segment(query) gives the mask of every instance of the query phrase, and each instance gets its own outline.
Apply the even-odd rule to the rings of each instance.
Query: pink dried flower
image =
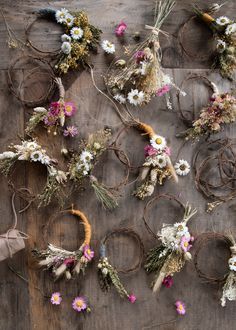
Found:
[[[168,147],[166,147],[164,151],[167,156],[171,156],[171,149]]]
[[[166,85],[161,88],[157,90],[156,95],[158,96],[162,96],[170,91],[170,85]]]
[[[188,252],[192,246],[189,242],[191,241],[191,238],[184,236],[182,236],[180,244],[182,249],[184,252]]]
[[[54,116],[58,116],[60,111],[60,103],[58,102],[51,102],[50,106],[49,110],[50,108],[50,113]]]
[[[143,60],[145,56],[145,52],[141,50],[140,50],[136,52],[135,52],[134,56],[136,60],[137,63],[139,63]]]
[[[67,126],[63,133],[64,136],[66,137],[70,136],[68,137],[76,137],[74,136],[78,135],[78,131],[77,127],[73,126]]]
[[[135,303],[135,302],[137,299],[135,295],[133,294],[132,294],[128,296],[128,299],[132,304]]]
[[[90,249],[91,248],[87,245],[85,245],[83,249],[83,253],[85,257],[88,261],[91,261],[94,256],[94,251]]]
[[[157,149],[153,148],[151,145],[147,145],[147,147],[146,145],[144,149],[145,153],[145,157],[149,156],[153,156],[157,154],[158,153]]]
[[[173,279],[171,275],[169,275],[165,277],[162,283],[166,288],[168,288],[172,287],[173,283]]]
[[[47,126],[54,126],[56,122],[57,118],[49,112],[44,118],[44,124]]]
[[[64,106],[64,110],[65,116],[70,117],[75,113],[76,109],[76,108],[73,102],[65,102]]]
[[[75,259],[71,258],[67,258],[63,261],[63,265],[64,264],[68,267],[72,267],[75,263]]]
[[[53,305],[60,305],[60,304],[62,300],[61,294],[60,292],[56,292],[52,294],[50,300]]]
[[[127,24],[122,21],[121,21],[117,27],[116,26],[115,32],[116,36],[123,36],[127,28]]]
[[[176,310],[179,315],[185,315],[186,311],[185,306],[185,304],[179,300],[175,302]]]
[[[79,297],[76,297],[73,301],[72,305],[73,309],[77,311],[78,312],[80,312],[86,310],[87,306],[87,304],[84,297],[77,296]]]

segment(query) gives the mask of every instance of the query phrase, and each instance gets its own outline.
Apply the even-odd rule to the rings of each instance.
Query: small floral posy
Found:
[[[79,313],[84,312],[82,313],[87,312],[87,313],[91,312],[91,310],[87,302],[87,299],[85,297],[79,296],[75,298],[72,303],[72,307],[75,311]]]
[[[148,273],[153,272],[157,273],[155,279],[152,284],[154,292],[157,292],[160,288],[162,284],[167,287],[171,287],[173,283],[173,278],[174,273],[181,271],[186,261],[191,260],[191,253],[188,251],[191,249],[194,239],[191,235],[187,226],[187,222],[197,213],[196,209],[193,209],[187,204],[185,208],[185,212],[182,221],[174,224],[175,225],[168,225],[164,224],[161,230],[157,235],[162,244],[150,250],[147,257],[145,268]]]
[[[151,34],[149,36],[142,44],[137,46],[132,52],[128,49],[122,58],[118,60],[112,65],[104,79],[107,87],[115,100],[122,104],[131,105],[138,107],[149,103],[153,97],[159,97],[165,95],[168,108],[172,108],[169,95],[168,94],[172,87],[176,88],[182,95],[185,95],[174,83],[171,77],[166,74],[161,66],[161,50],[159,40],[160,27],[173,8],[175,2],[172,0],[165,0],[159,2],[158,12],[155,12],[155,17],[156,21],[154,27],[147,26],[144,28],[151,30]],[[122,21],[118,26],[116,30],[117,35],[122,36],[126,26]],[[121,103],[119,95],[122,95],[122,101]],[[166,35],[166,32],[161,31]]]
[[[139,177],[140,177],[141,184],[133,194],[140,199],[143,199],[152,195],[156,186],[157,182],[162,185],[164,179],[173,177],[177,183],[178,179],[171,161],[170,156],[170,150],[168,146],[165,138],[155,133],[151,126],[141,123],[137,127],[150,137],[150,144],[145,147],[145,161]]]
[[[216,85],[212,81],[211,84],[214,92],[207,106],[203,108],[200,112],[199,118],[193,122],[192,127],[188,129],[184,132],[176,135],[180,137],[185,137],[186,140],[193,139],[199,139],[201,136],[206,135],[216,134],[222,130],[224,125],[229,124],[235,122],[236,118],[236,99],[233,94],[229,93],[220,93]]]
[[[48,132],[49,133],[53,132],[54,135],[58,135],[56,134],[64,129],[63,135],[68,136],[75,137],[78,133],[76,127],[72,126],[64,128],[65,122],[67,117],[70,117],[74,115],[76,111],[76,108],[73,102],[65,102],[64,97],[65,99],[65,92],[64,88],[62,84],[61,78],[56,78],[55,80],[59,90],[60,96],[59,100],[56,102],[51,102],[50,106],[48,110],[43,107],[38,107],[34,108],[34,112],[29,121],[26,128],[25,132],[29,135],[31,135],[39,123],[43,123],[44,127],[46,127]]]
[[[44,206],[48,205],[51,201],[53,197],[57,197],[57,199],[62,203],[62,189],[64,185],[67,181],[67,173],[56,168],[57,161],[51,158],[47,155],[46,150],[39,145],[36,140],[22,140],[20,145],[12,145],[9,147],[11,151],[4,152],[0,154],[0,171],[7,176],[8,176],[12,167],[16,161],[21,161],[38,162],[47,167],[47,173],[48,171],[47,181],[42,193],[38,197],[40,202],[39,206],[44,205]]]
[[[236,21],[232,20],[225,16],[222,16],[215,19],[207,13],[202,10],[196,6],[194,6],[195,13],[201,18],[203,22],[207,24],[213,32],[213,34],[217,41],[216,46],[216,55],[215,60],[214,67],[218,67],[222,76],[233,80],[233,75],[235,71],[236,67]]]
[[[96,27],[90,24],[88,18],[87,14],[83,11],[75,12],[69,12],[67,9],[63,8],[57,11],[50,9],[41,9],[38,13],[40,17],[44,18],[48,18],[53,20],[64,27],[64,33],[61,37],[62,44],[61,45],[61,50],[59,54],[59,58],[55,66],[56,69],[59,74],[63,74],[67,73],[69,69],[76,69],[87,64],[89,59],[90,51],[93,51],[97,49],[97,44],[99,43],[100,35],[102,31]]]
[[[82,244],[78,250],[74,251],[69,251],[49,243],[46,250],[34,249],[32,252],[35,257],[40,260],[38,265],[51,271],[56,280],[64,276],[67,280],[71,279],[73,275],[79,275],[81,271],[84,273],[87,266],[89,262],[91,262],[94,256],[94,251],[90,249],[91,233],[91,226],[87,218],[84,213],[78,210],[74,210],[72,207],[72,210],[65,211],[80,218],[84,226],[85,236],[84,240]]]

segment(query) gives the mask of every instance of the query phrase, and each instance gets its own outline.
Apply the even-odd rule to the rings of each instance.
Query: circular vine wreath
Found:
[[[236,242],[232,235],[226,235],[219,233],[214,233],[205,233],[199,236],[196,243],[196,249],[194,257],[194,265],[199,277],[209,283],[215,284],[219,284],[223,285],[222,291],[221,304],[224,308],[227,299],[231,301],[236,299]],[[212,240],[216,240],[224,242],[226,246],[230,253],[230,257],[228,261],[228,271],[224,276],[218,277],[213,276],[206,273],[200,268],[199,263],[199,255],[202,249]]]
[[[210,149],[211,154],[208,156],[200,160],[201,153],[203,149],[202,146],[198,149],[193,159],[193,167],[195,175],[195,184],[197,188],[203,195],[206,199],[210,199],[212,201],[207,203],[207,212],[211,212],[218,206],[222,204],[235,198],[236,196],[236,190],[234,186],[236,178],[236,153],[234,150],[235,143],[228,139],[224,140],[218,140],[212,141],[207,144],[207,148]],[[211,169],[213,168],[218,170],[218,176],[219,182],[215,183],[210,181],[210,176],[206,175],[209,170],[209,164]],[[216,163],[216,166],[212,167],[212,162]],[[216,148],[215,152],[211,151],[215,146]],[[217,193],[217,190],[223,193]]]
[[[39,106],[48,102],[51,98],[56,88],[55,74],[50,64],[45,59],[32,56],[28,55],[24,55],[16,58],[11,64],[8,69],[8,85],[11,92],[21,103],[29,107],[34,107]],[[27,81],[30,77],[34,75],[37,77],[38,74],[44,74],[40,68],[43,65],[45,71],[45,75],[49,77],[49,84],[45,94],[40,97],[36,100],[30,100],[24,97],[24,93],[22,93],[22,89],[25,81]],[[16,70],[15,69],[18,64],[25,61],[28,65],[31,61],[35,67],[29,71],[31,72],[24,74],[24,78],[20,84],[16,87],[13,75]]]
[[[32,49],[42,54],[52,56],[50,57],[55,57],[55,69],[58,74],[66,74],[69,69],[75,69],[88,64],[89,56],[90,51],[96,51],[102,31],[96,27],[90,24],[87,14],[83,11],[75,12],[70,12],[64,8],[57,10],[46,8],[45,9],[41,9],[37,12],[37,16],[35,20],[29,24],[26,30],[27,43]],[[31,41],[30,36],[32,28],[40,18],[42,21],[42,19],[51,21],[61,25],[64,29],[64,33],[61,37],[61,48],[51,52],[42,50]]]
[[[65,210],[60,212],[60,214],[68,213],[75,216],[79,218],[84,226],[84,230],[85,234],[83,243],[81,245],[77,250],[73,251],[69,251],[62,248],[49,243],[47,249],[45,250],[34,249],[32,252],[35,257],[40,260],[38,265],[45,268],[52,272],[56,280],[64,276],[68,280],[72,279],[72,275],[78,275],[82,270],[83,274],[89,262],[93,259],[94,255],[94,251],[92,251],[90,247],[91,239],[91,226],[88,219],[82,211],[73,208],[73,205],[71,210]],[[55,218],[54,217],[49,220],[44,228],[44,238],[48,231],[48,227]]]
[[[47,170],[47,181],[42,193],[37,196],[39,200],[39,207],[48,205],[51,201],[53,197],[57,197],[58,201],[62,204],[63,202],[63,198],[62,189],[67,180],[67,174],[64,172],[56,168],[57,161],[51,158],[47,155],[46,150],[42,148],[42,146],[38,144],[36,140],[22,140],[20,145],[10,145],[9,147],[10,151],[6,151],[0,154],[0,171],[7,177],[8,177],[13,166],[17,161],[25,161],[41,163],[42,165],[46,166]],[[14,186],[12,182],[11,185]]]
[[[136,302],[136,298],[134,294],[129,294],[121,282],[118,273],[128,274],[136,272],[140,269],[142,262],[144,254],[144,247],[140,236],[133,230],[129,228],[119,228],[121,229],[116,229],[110,232],[101,240],[100,251],[100,258],[98,264],[98,271],[99,283],[102,291],[106,292],[110,290],[111,286],[114,286],[121,298],[127,298],[132,303]],[[138,246],[139,257],[137,262],[133,265],[126,269],[117,269],[111,265],[107,256],[106,250],[106,246],[109,240],[113,237],[119,235],[123,235],[128,236],[134,240],[135,240]]]

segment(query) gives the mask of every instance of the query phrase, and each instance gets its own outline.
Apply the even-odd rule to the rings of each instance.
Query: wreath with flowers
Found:
[[[32,163],[35,162],[41,163],[42,165],[46,166],[48,175],[47,176],[47,181],[42,193],[37,196],[40,202],[38,206],[44,205],[44,206],[48,205],[51,201],[53,197],[57,197],[62,203],[62,189],[64,185],[67,181],[67,174],[63,171],[57,169],[55,165],[58,164],[56,160],[51,158],[47,155],[46,150],[42,148],[42,146],[38,144],[36,140],[22,140],[20,145],[10,145],[8,149],[11,149],[0,154],[0,170],[5,176],[9,176],[12,166],[18,161],[28,161]]]
[[[54,276],[56,280],[64,276],[67,280],[71,279],[73,275],[79,275],[81,271],[84,273],[87,266],[89,262],[93,259],[94,255],[94,251],[90,248],[91,236],[91,226],[87,218],[84,213],[79,210],[75,210],[72,205],[72,210],[65,210],[60,213],[68,213],[77,217],[81,220],[84,227],[85,235],[84,240],[80,247],[75,251],[69,251],[62,248],[49,243],[47,249],[45,250],[34,249],[32,252],[35,257],[40,260],[38,265],[51,271]],[[45,232],[46,234],[49,225],[51,222],[50,220],[45,227]]]
[[[102,31],[96,27],[90,24],[87,14],[83,11],[74,12],[70,12],[64,8],[59,9],[61,10],[56,10],[48,8],[41,9],[37,12],[39,18],[48,19],[53,21],[63,26],[65,33],[61,37],[61,42],[62,42],[60,51],[56,54],[57,58],[55,66],[56,71],[60,74],[66,74],[69,69],[78,69],[81,65],[85,66],[88,62],[90,51],[94,51],[97,49],[97,45],[100,39],[100,35]],[[31,47],[40,52],[44,52],[35,47],[29,38],[30,30],[35,21],[27,28],[28,43]]]
[[[190,233],[187,224],[190,219],[197,213],[197,209],[192,209],[188,202],[185,207],[177,198],[171,195],[158,195],[149,201],[145,207],[143,219],[146,227],[153,236],[161,241],[160,245],[156,246],[149,251],[147,255],[146,263],[144,267],[147,273],[155,272],[155,278],[152,284],[153,292],[158,292],[162,284],[169,288],[172,285],[173,281],[173,275],[177,272],[181,271],[186,261],[191,260],[192,257],[189,251],[191,249],[194,238]],[[163,224],[162,229],[157,234],[152,231],[148,224],[147,214],[150,206],[156,201],[162,198],[176,201],[184,210],[183,219],[179,222],[177,222],[173,225],[167,224]]]
[[[55,78],[56,83],[59,91],[59,100],[56,102],[51,102],[48,110],[43,107],[38,107],[34,108],[34,112],[29,121],[25,130],[28,135],[31,135],[37,126],[42,122],[46,128],[48,133],[53,132],[53,135],[57,135],[58,132],[63,131],[63,135],[66,136],[75,137],[78,133],[78,129],[74,126],[65,126],[66,119],[74,115],[76,111],[76,108],[73,102],[65,102],[65,90],[61,80],[61,78]]]

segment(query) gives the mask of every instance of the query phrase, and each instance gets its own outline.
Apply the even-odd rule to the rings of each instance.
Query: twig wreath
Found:
[[[136,300],[136,296],[133,294],[129,294],[123,285],[119,277],[118,273],[128,274],[133,273],[139,270],[141,266],[143,258],[144,252],[144,247],[141,239],[139,235],[133,230],[129,228],[120,228],[110,232],[102,239],[100,247],[100,258],[98,264],[98,271],[99,283],[102,291],[107,292],[110,290],[111,286],[114,286],[116,290],[119,294],[121,298],[127,298],[133,304]],[[106,249],[106,245],[110,239],[117,235],[125,235],[130,237],[135,240],[138,246],[139,258],[136,264],[131,266],[126,269],[117,269],[111,265],[107,256]]]
[[[194,238],[190,234],[187,224],[190,219],[197,213],[197,209],[192,209],[188,203],[184,206],[176,197],[168,194],[157,195],[146,204],[143,217],[145,225],[150,233],[157,239],[161,241],[161,243],[150,250],[148,254],[145,266],[145,269],[148,273],[155,272],[155,278],[152,284],[153,292],[158,292],[162,284],[166,281],[171,281],[174,274],[182,269],[185,264],[185,262],[191,260],[192,257],[189,251],[191,249]],[[182,220],[173,225],[167,224],[163,224],[162,229],[156,234],[153,232],[148,224],[148,212],[153,203],[158,201],[163,198],[168,200],[177,202],[184,210],[184,214]]]
[[[187,82],[194,79],[201,79],[212,89],[213,93],[208,104],[204,108],[200,110],[199,118],[195,119],[191,122],[185,115],[181,108],[180,99],[180,94],[177,95],[178,99],[180,116],[182,120],[191,127],[184,132],[177,134],[177,137],[185,137],[186,140],[193,139],[198,139],[202,136],[206,135],[207,136],[218,133],[222,130],[224,125],[235,122],[236,118],[236,100],[232,93],[228,92],[224,93],[220,93],[217,87],[214,83],[204,76],[199,75],[195,74],[190,74],[182,83],[182,85]]]
[[[26,32],[28,45],[39,53],[49,55],[55,58],[56,63],[55,65],[55,69],[58,74],[66,74],[69,69],[77,69],[82,66],[87,66],[89,59],[90,51],[97,51],[97,45],[100,39],[101,30],[90,24],[87,14],[83,11],[74,12],[70,12],[66,9],[62,8],[59,10],[55,10],[48,8],[40,9],[37,13],[37,17],[28,27]],[[30,39],[30,34],[32,27],[37,21],[39,19],[44,19],[58,23],[64,28],[64,33],[61,37],[61,42],[62,42],[60,50],[52,52],[43,51],[36,46]]]
[[[223,308],[226,304],[226,300],[232,301],[236,301],[236,244],[235,240],[232,235],[226,235],[219,233],[206,233],[201,235],[200,235],[196,242],[196,251],[194,257],[194,261],[195,267],[199,277],[203,279],[209,283],[218,284],[222,284],[223,286],[222,290],[221,305]],[[200,251],[212,240],[218,240],[223,241],[226,245],[230,252],[230,257],[228,261],[228,265],[229,269],[227,273],[222,277],[218,277],[218,278],[211,276],[207,274],[202,270],[200,268],[198,260]]]
[[[8,85],[10,90],[15,97],[23,104],[29,107],[35,107],[40,106],[47,103],[51,98],[54,91],[56,87],[55,75],[53,69],[49,63],[49,62],[42,58],[38,58],[33,56],[28,55],[24,55],[16,58],[11,64],[8,69]],[[47,90],[45,91],[44,95],[42,95],[37,99],[32,100],[24,97],[24,93],[21,92],[24,87],[24,83],[29,80],[30,77],[34,75],[42,75],[42,74],[49,77]],[[22,81],[16,86],[16,80],[13,75],[18,64],[24,65],[20,63],[27,63],[25,64],[33,63],[33,68],[27,72],[27,69],[25,75]]]
[[[142,166],[132,166],[131,169],[140,168],[139,181],[139,185],[133,194],[138,198],[142,200],[152,195],[158,182],[162,186],[164,180],[172,177],[178,183],[178,178],[176,174],[170,158],[170,149],[167,145],[166,139],[163,136],[156,134],[152,127],[149,125],[137,121],[130,124],[130,127],[134,127],[140,131],[144,132],[143,135],[146,135],[149,139],[150,144],[145,147],[145,160]],[[124,129],[119,132],[115,143],[118,144],[118,140],[120,136]],[[120,159],[119,155],[117,155],[120,160],[124,163],[124,159]]]
[[[152,31],[145,41],[136,46],[132,51],[127,48],[124,56],[120,59],[115,61],[110,67],[104,79],[109,92],[118,103],[127,105],[128,104],[135,106],[142,106],[149,103],[153,97],[166,95],[167,106],[170,110],[172,107],[169,96],[167,94],[170,90],[173,87],[179,90],[170,77],[166,74],[161,66],[161,49],[159,41],[159,35],[160,33],[168,37],[168,34],[160,29],[165,20],[172,10],[176,2],[172,0],[164,0],[156,3],[155,14],[155,22],[154,26],[145,25],[145,29]],[[124,59],[126,54],[127,60]],[[184,96],[186,94],[181,91]]]
[[[112,209],[118,206],[117,193],[122,186],[126,185],[129,177],[129,160],[127,156],[123,151],[118,148],[108,145],[108,141],[111,135],[110,129],[105,129],[92,134],[88,138],[88,139],[81,147],[81,151],[78,153],[74,153],[71,161],[69,167],[69,173],[70,179],[74,181],[76,184],[80,185],[84,178],[88,178],[95,192],[97,199],[102,203],[103,207],[111,210]],[[124,178],[114,187],[108,187],[103,184],[99,183],[97,178],[92,173],[95,165],[99,158],[104,152],[109,150],[114,151],[120,154],[125,160],[127,164]]]
[[[211,212],[218,206],[235,198],[236,196],[235,182],[236,168],[235,166],[236,162],[236,153],[234,149],[235,143],[231,140],[227,139],[225,140],[216,140],[208,143],[206,148],[200,147],[195,154],[193,160],[193,167],[195,174],[195,183],[197,188],[203,195],[206,199],[210,199],[211,201],[207,203],[207,212]],[[210,171],[212,170],[217,171],[214,176],[219,181],[215,182],[211,181]],[[201,159],[201,151],[209,149],[210,155]]]
[[[231,80],[233,80],[233,76],[236,68],[236,21],[232,20],[225,16],[222,16],[215,19],[209,13],[205,12],[197,6],[194,6],[194,10],[196,15],[210,28],[213,33],[213,38],[217,41],[215,57],[213,66],[219,68],[222,76]]]
[[[39,207],[43,205],[45,206],[49,204],[53,197],[57,197],[60,202],[62,199],[61,192],[62,194],[62,189],[67,180],[67,174],[63,171],[56,169],[57,160],[53,159],[48,156],[46,150],[42,148],[42,146],[38,144],[36,140],[22,140],[20,145],[15,145],[13,144],[9,146],[10,151],[6,151],[0,154],[0,170],[5,176],[9,176],[11,170],[14,164],[18,161],[38,162],[47,167],[47,181],[42,193],[38,196],[39,202]]]
[[[25,130],[26,134],[31,135],[34,131],[37,126],[42,122],[47,129],[47,132],[50,133],[53,131],[53,135],[57,135],[57,133],[63,131],[63,136],[69,136],[73,137],[77,135],[77,131],[76,127],[72,126],[65,127],[66,118],[73,116],[76,110],[76,108],[73,102],[65,102],[65,90],[61,80],[61,78],[54,78],[59,91],[59,100],[56,102],[51,102],[48,110],[43,107],[38,107],[34,108],[34,112],[29,121]]]
[[[85,274],[85,269],[94,256],[94,251],[90,249],[91,235],[91,226],[88,219],[82,211],[72,208],[73,209],[61,211],[60,214],[68,213],[77,217],[80,219],[84,227],[85,236],[82,245],[75,251],[69,251],[62,248],[49,243],[47,249],[45,250],[34,249],[32,252],[35,257],[40,260],[38,265],[51,271],[54,276],[56,280],[64,276],[68,280],[72,279],[72,275],[79,275],[81,271]],[[44,234],[47,233],[48,228],[52,220],[56,220],[54,216],[50,221],[48,221],[44,229]]]

